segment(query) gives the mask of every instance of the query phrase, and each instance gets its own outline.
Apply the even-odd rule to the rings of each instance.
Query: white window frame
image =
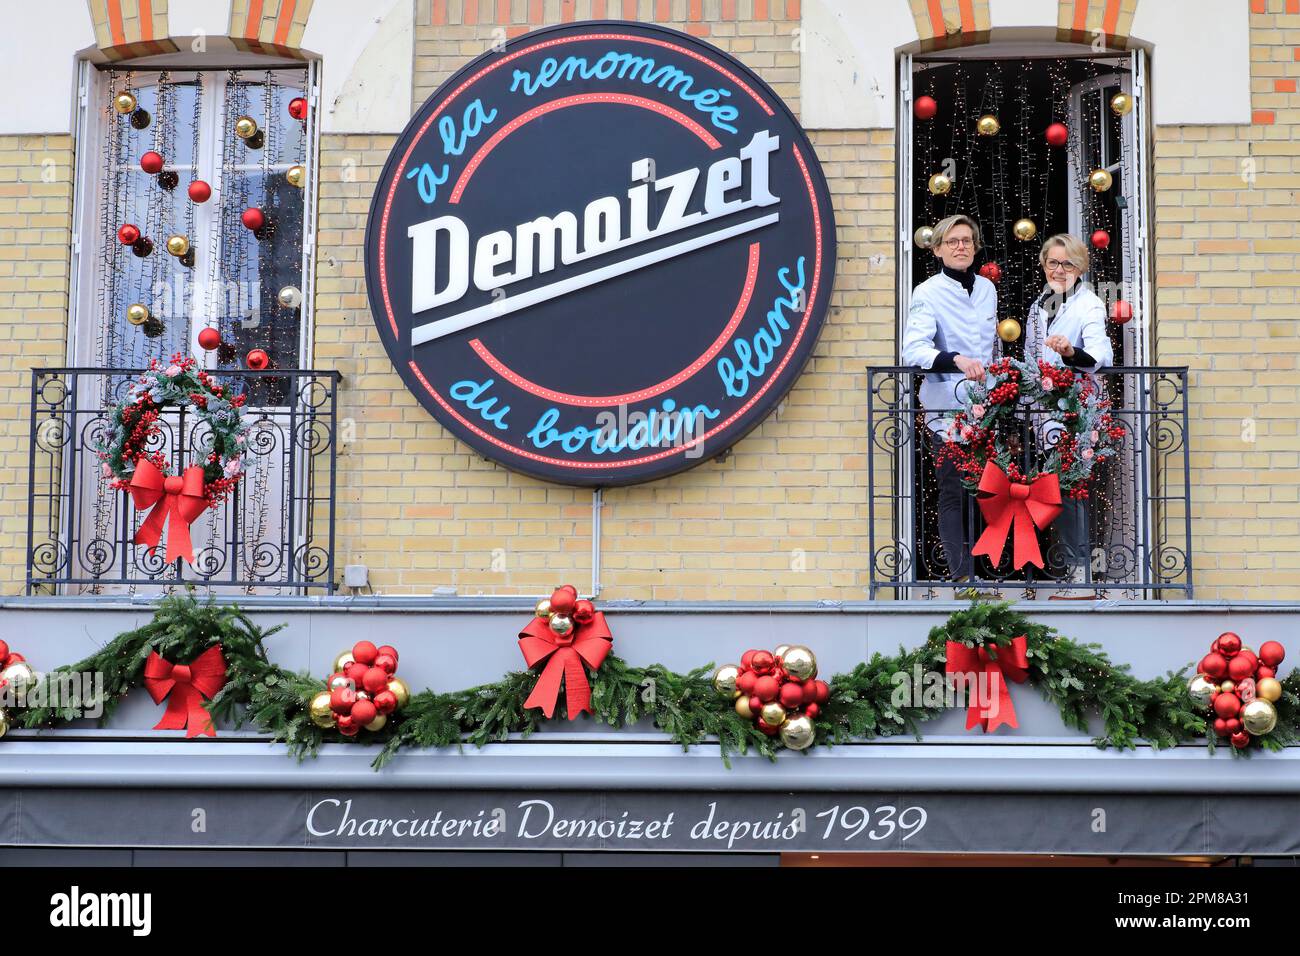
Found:
[[[98,315],[95,281],[100,242],[114,242],[112,237],[99,235],[98,215],[108,177],[98,167],[106,135],[101,107],[109,93],[107,72],[82,59],[78,65],[72,254],[66,364],[76,367],[95,367],[101,360],[92,351],[99,323],[115,319]],[[307,71],[306,91],[309,107],[304,163],[308,173],[304,191],[301,284],[304,299],[300,308],[298,367],[311,368],[313,352],[315,260],[319,166],[319,115],[320,63],[313,60],[293,65]],[[205,74],[204,102],[214,106],[205,111],[204,127],[200,132],[200,156],[194,157],[200,175],[213,187],[212,199],[195,207],[195,235],[209,235],[221,200],[222,150],[224,143],[218,125],[227,84],[226,69],[205,63],[188,66],[182,63],[167,66],[116,64],[119,69],[166,70],[182,76],[199,71]],[[193,296],[189,311],[190,354],[211,367],[216,355],[200,348],[196,336],[207,323],[204,308],[206,296]],[[252,74],[260,68],[256,62],[235,66]],[[215,263],[207,263],[204,280],[212,280]],[[277,172],[288,168],[289,162],[271,166]],[[284,66],[282,60],[260,67]],[[261,164],[240,164],[249,168],[261,168]]]

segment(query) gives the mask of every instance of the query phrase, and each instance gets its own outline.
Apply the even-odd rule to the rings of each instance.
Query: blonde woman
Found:
[[[927,371],[919,392],[936,456],[947,438],[941,412],[959,407],[956,390],[966,381],[982,381],[996,353],[997,292],[992,282],[976,273],[975,258],[981,247],[979,224],[966,215],[947,216],[934,227],[932,250],[941,263],[941,271],[914,288],[901,344],[902,362]],[[943,460],[936,470],[938,482],[938,524],[950,578],[959,584],[970,581],[973,570],[970,539],[965,526],[967,495],[953,461]]]
[[[1030,363],[1041,361],[1062,365],[1090,374],[1113,364],[1113,351],[1106,327],[1106,309],[1104,303],[1081,278],[1089,270],[1089,253],[1083,242],[1069,234],[1058,234],[1047,239],[1039,252],[1046,283],[1045,291],[1031,306],[1026,327],[1026,358]],[[1082,502],[1066,500],[1062,513],[1054,524],[1065,554],[1071,583],[1086,583],[1090,562],[1086,509]],[[1061,426],[1044,428],[1040,440],[1048,444],[1054,442]]]

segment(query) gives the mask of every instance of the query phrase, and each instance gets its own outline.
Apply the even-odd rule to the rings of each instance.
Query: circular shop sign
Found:
[[[439,421],[482,455],[527,474],[572,485],[617,485],[653,480],[719,455],[760,422],[789,389],[810,356],[826,313],[835,263],[835,234],[830,198],[814,152],[790,111],[756,75],[718,49],[677,31],[626,22],[594,22],[538,30],[482,55],[450,78],[418,111],[392,151],[377,187],[366,232],[366,275],[372,311],[388,354],[411,390]]]

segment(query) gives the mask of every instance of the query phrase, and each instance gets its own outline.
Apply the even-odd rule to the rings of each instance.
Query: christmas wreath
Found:
[[[1014,565],[1018,569],[1028,562],[1043,567],[1033,528],[1047,527],[1061,512],[1062,495],[1077,501],[1088,499],[1096,465],[1115,454],[1126,433],[1123,424],[1112,415],[1111,404],[1091,376],[1045,362],[1034,365],[1006,357],[990,365],[984,380],[962,390],[961,407],[946,418],[948,439],[938,453],[940,463],[952,462],[967,489],[980,493],[979,503],[988,526],[972,554],[986,554],[998,565],[1007,537],[1014,534]],[[1028,454],[1024,454],[1022,422],[1026,414],[1037,435]]]
[[[170,517],[166,560],[194,560],[188,526],[206,509],[217,505],[230,494],[244,473],[243,455],[248,427],[241,413],[247,397],[217,383],[193,358],[176,355],[164,366],[155,359],[128,391],[125,399],[111,411],[109,428],[97,447],[102,463],[103,476],[114,488],[127,491],[139,510],[152,509],[134,538],[134,543],[148,545],[151,554],[161,541],[164,527]],[[179,475],[171,474],[165,454],[155,446],[162,409],[172,406],[187,406],[207,432],[201,443],[203,460],[187,465]]]

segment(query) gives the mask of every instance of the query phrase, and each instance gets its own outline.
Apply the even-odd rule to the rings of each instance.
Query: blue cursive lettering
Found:
[[[777,271],[778,279],[789,294],[788,298],[778,296],[767,316],[768,323],[754,334],[751,340],[737,338],[733,345],[735,360],[729,357],[719,358],[716,367],[727,394],[732,397],[743,397],[750,391],[751,378],[761,377],[771,363],[784,339],[783,333],[791,328],[782,310],[802,311],[804,301],[804,256],[797,260],[798,283],[793,285],[788,279],[790,268],[784,267]]]
[[[458,381],[450,388],[449,393],[452,398],[465,403],[470,410],[478,412],[483,419],[493,424],[499,429],[504,430],[508,428],[504,420],[505,416],[510,411],[510,406],[504,406],[498,410],[491,411],[498,400],[494,397],[484,400],[483,396],[495,382],[492,378],[480,383],[469,380]]]

